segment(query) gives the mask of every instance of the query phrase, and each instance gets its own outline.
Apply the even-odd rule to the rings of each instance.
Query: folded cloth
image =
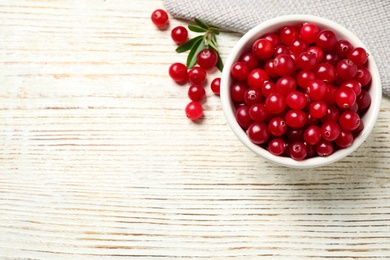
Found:
[[[190,20],[196,17],[222,29],[243,33],[264,21],[278,16],[290,14],[309,14],[323,17],[334,21],[342,25],[358,36],[365,44],[377,64],[381,78],[383,94],[390,96],[390,0],[329,0],[325,1],[307,0],[296,1],[294,0],[251,0],[162,0],[166,9],[173,17]]]

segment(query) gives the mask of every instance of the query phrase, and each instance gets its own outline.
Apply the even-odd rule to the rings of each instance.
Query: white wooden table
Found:
[[[390,259],[390,99],[384,97],[378,122],[371,136],[357,151],[340,162],[313,170],[295,170],[273,165],[260,158],[241,145],[229,128],[223,115],[219,97],[212,94],[208,86],[205,119],[196,125],[185,117],[184,108],[188,101],[187,88],[175,85],[167,75],[168,66],[175,61],[185,62],[186,54],[177,54],[168,31],[158,31],[149,20],[152,11],[163,6],[159,0],[84,0],[76,1],[54,0],[30,0],[14,1],[2,0],[0,6],[0,259],[314,259]],[[219,38],[221,55],[224,59],[241,35],[233,33],[223,33]],[[187,23],[170,18],[171,28]],[[220,76],[217,71],[208,78]]]

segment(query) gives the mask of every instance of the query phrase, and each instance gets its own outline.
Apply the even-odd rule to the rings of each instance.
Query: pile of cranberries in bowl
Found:
[[[365,140],[372,129],[377,117],[381,95],[380,81],[375,63],[364,44],[354,35],[342,26],[323,18],[312,16],[285,16],[270,20],[256,27],[243,36],[233,50],[225,64],[221,84],[221,95],[224,112],[230,126],[240,140],[253,151],[272,161],[286,166],[299,167],[312,167],[324,165],[339,160],[353,151]]]

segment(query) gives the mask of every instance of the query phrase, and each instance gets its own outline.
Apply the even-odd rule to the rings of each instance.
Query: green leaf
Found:
[[[207,41],[210,47],[211,46],[214,50],[214,51],[218,52],[217,49],[217,47],[215,43],[212,39],[208,39]]]
[[[214,34],[212,35],[219,35],[220,33],[219,29],[214,27],[212,27],[208,29]]]
[[[190,31],[202,33],[203,32],[207,32],[207,29],[201,27],[196,25],[188,25],[188,27]]]
[[[203,39],[203,36],[198,36],[196,37],[195,37],[189,40],[183,44],[176,48],[176,52],[180,53],[190,50],[198,40]]]
[[[186,64],[187,68],[192,68],[196,63],[196,59],[199,52],[204,49],[205,45],[204,38],[200,39],[193,45],[189,54],[187,58],[187,62]]]
[[[196,23],[196,24],[205,29],[208,29],[209,27],[209,25],[205,22],[197,18],[194,18],[194,19]]]

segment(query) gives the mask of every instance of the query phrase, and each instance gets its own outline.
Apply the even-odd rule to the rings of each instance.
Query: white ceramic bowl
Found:
[[[325,157],[316,157],[297,161],[287,157],[277,156],[273,155],[265,149],[251,142],[244,130],[238,124],[235,117],[235,107],[230,97],[230,87],[232,83],[232,79],[230,73],[230,69],[243,53],[250,50],[252,43],[266,33],[273,32],[285,25],[292,25],[304,22],[311,22],[317,24],[322,29],[328,28],[334,31],[339,39],[346,39],[351,42],[354,47],[363,47],[370,53],[366,46],[352,33],[341,25],[327,19],[315,16],[307,15],[288,15],[279,17],[263,22],[246,33],[237,43],[232,50],[225,64],[225,68],[223,71],[221,81],[221,100],[225,116],[230,127],[240,141],[253,152],[270,161],[280,165],[296,168],[309,168],[327,165],[337,161],[347,156],[359,147],[367,138],[375,125],[380,108],[382,94],[380,76],[374,59],[371,54],[368,59],[368,68],[372,75],[372,84],[369,90],[372,102],[370,108],[361,119],[364,123],[364,130],[355,139],[353,143],[350,147],[338,150],[329,156]]]

